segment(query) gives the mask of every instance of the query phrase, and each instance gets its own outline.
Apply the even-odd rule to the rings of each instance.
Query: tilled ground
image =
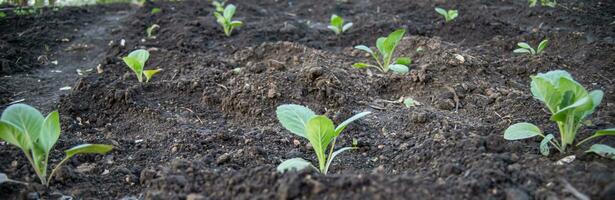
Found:
[[[47,197],[57,192],[82,198],[111,198],[182,199],[186,198],[225,199],[517,199],[540,199],[573,197],[566,184],[595,199],[612,199],[615,195],[615,161],[583,153],[584,147],[569,153],[577,158],[569,164],[559,165],[555,162],[568,155],[556,154],[544,158],[538,151],[538,139],[513,142],[503,140],[503,130],[511,124],[523,121],[533,122],[553,133],[558,131],[541,104],[532,98],[529,89],[529,75],[556,69],[568,70],[585,87],[605,90],[605,100],[591,119],[592,125],[582,128],[579,136],[585,137],[596,130],[615,126],[613,71],[615,64],[615,26],[609,24],[615,14],[615,3],[607,1],[564,1],[556,8],[528,8],[524,1],[512,2],[470,0],[456,3],[423,0],[413,1],[352,1],[337,4],[332,1],[233,1],[238,7],[236,18],[247,23],[228,38],[224,37],[211,14],[212,7],[205,1],[148,3],[117,30],[101,64],[102,73],[94,73],[78,80],[70,95],[62,98],[59,106],[64,133],[56,149],[60,150],[82,142],[109,143],[117,148],[107,156],[86,155],[72,159],[49,189],[23,188],[17,185],[1,186],[0,191],[9,198],[20,198],[36,189]],[[361,111],[372,111],[371,115],[351,125],[338,140],[340,146],[349,146],[353,138],[359,140],[359,149],[339,156],[327,176],[306,172],[279,174],[274,169],[282,160],[298,157],[315,160],[312,150],[305,141],[284,130],[275,118],[275,107],[286,103],[302,104],[339,122]],[[371,59],[351,46],[361,44],[373,46],[377,37],[385,35],[397,28],[409,30],[396,53],[414,59],[409,75],[382,74],[350,68],[353,63]],[[147,84],[139,84],[120,58],[136,48],[148,48],[152,55],[147,68],[161,67],[164,71]],[[17,148],[2,145],[0,166],[0,170],[19,180],[37,181]],[[544,55],[533,57],[511,53],[517,42],[528,41],[534,45],[544,38],[550,38],[551,44]],[[332,12],[355,23],[349,33],[337,38],[325,27]],[[447,25],[433,10],[435,6],[458,9],[461,17]],[[145,38],[144,30],[152,24],[161,25],[155,39]],[[397,101],[403,97],[411,97],[420,102],[419,106],[407,108]],[[615,139],[604,138],[596,142],[614,145]],[[162,8],[162,13],[150,14],[153,7]]]

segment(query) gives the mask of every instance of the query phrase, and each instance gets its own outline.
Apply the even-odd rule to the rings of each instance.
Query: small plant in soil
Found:
[[[447,10],[440,8],[435,8],[435,11],[441,15],[445,18],[445,22],[447,22],[447,23],[452,21],[456,18],[458,17],[458,11],[456,10]]]
[[[214,1],[216,0],[212,1],[212,6],[214,6],[216,12],[224,12],[225,8],[226,1]]]
[[[239,27],[243,25],[243,22],[239,21],[233,21],[232,18],[235,13],[236,9],[236,8],[233,4],[229,4],[224,8],[223,12],[219,12],[219,11],[214,12],[214,16],[216,17],[218,24],[220,24],[221,25],[226,36],[230,36],[234,28]]]
[[[127,56],[122,58],[124,59],[123,60],[128,67],[135,73],[139,82],[143,82],[143,76],[145,76],[145,81],[147,82],[157,73],[161,71],[161,69],[148,70],[144,70],[145,64],[149,57],[150,56],[148,51],[146,50],[140,49],[132,52]]]
[[[112,150],[112,145],[96,144],[84,144],[76,146],[65,151],[66,157],[56,165],[48,177],[47,172],[49,155],[55,144],[59,138],[61,131],[58,111],[53,111],[46,118],[36,109],[30,106],[23,104],[15,104],[8,107],[2,114],[0,118],[0,139],[21,149],[29,162],[33,167],[36,174],[43,185],[48,186],[54,175],[59,168],[72,157],[78,154],[84,154],[91,153],[104,154]]]
[[[153,15],[159,13],[162,11],[160,8],[151,8],[153,9],[149,12]]]
[[[336,35],[339,35],[347,31],[347,30],[353,26],[353,23],[348,23],[344,24],[344,22],[345,22],[343,18],[338,16],[338,15],[333,14],[331,17],[330,21],[330,25],[328,25],[328,28],[333,31]]]
[[[341,123],[336,127],[331,119],[323,115],[316,115],[313,111],[306,107],[292,104],[278,106],[276,113],[278,119],[284,128],[296,135],[307,139],[312,146],[316,154],[319,163],[318,168],[314,167],[310,162],[300,158],[294,158],[284,161],[277,167],[277,171],[282,172],[289,170],[302,170],[308,168],[313,169],[323,174],[327,174],[329,168],[336,155],[348,150],[354,149],[357,147],[344,147],[334,151],[336,140],[343,130],[352,122],[371,113],[369,112],[364,112],[357,114]],[[329,146],[329,152],[327,156],[326,151]]]
[[[516,53],[520,53],[534,55],[542,54],[548,45],[548,39],[545,39],[541,41],[538,46],[537,49],[532,48],[528,43],[522,42],[518,43],[517,46],[520,47],[516,49],[512,52]]]
[[[557,3],[556,4],[556,0],[540,0],[540,2],[542,6],[555,7]],[[538,1],[539,0],[528,0],[529,6],[531,7],[535,7],[537,5]]]
[[[565,153],[568,148],[573,145],[578,130],[583,124],[584,119],[593,113],[601,102],[603,97],[603,92],[600,90],[595,90],[588,92],[584,87],[574,80],[568,72],[560,70],[556,70],[545,73],[541,73],[531,77],[531,92],[534,97],[545,104],[551,114],[551,120],[557,123],[559,130],[561,142],[554,140],[554,134],[549,134],[545,135],[537,126],[526,122],[519,123],[512,125],[505,130],[504,138],[508,140],[519,140],[539,136],[543,138],[540,144],[540,151],[544,156],[549,155],[550,152],[549,143],[561,153]],[[615,136],[615,129],[607,129],[598,131],[593,135],[577,143],[576,147],[584,143],[595,138],[608,135]],[[595,149],[598,147],[593,147],[590,149]]]
[[[148,38],[153,38],[156,36],[153,36],[153,32],[156,31],[154,30],[160,28],[160,26],[156,24],[154,24],[152,25],[146,29],[146,33]]]
[[[405,34],[405,30],[400,29],[393,32],[386,37],[381,37],[377,39],[376,46],[378,51],[374,51],[370,48],[364,45],[355,46],[355,48],[366,52],[370,54],[378,65],[374,65],[366,63],[357,63],[353,64],[353,67],[360,69],[371,67],[378,69],[383,72],[387,72],[390,70],[396,73],[403,74],[408,73],[409,69],[408,66],[413,61],[408,57],[400,57],[395,59],[395,62],[391,63],[393,60],[394,53],[397,46]]]
[[[6,17],[7,16],[6,13],[0,11],[0,19],[2,19]]]

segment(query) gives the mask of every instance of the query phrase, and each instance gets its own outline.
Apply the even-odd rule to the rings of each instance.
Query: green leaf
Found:
[[[343,18],[339,17],[339,16],[334,14],[334,15],[331,16],[330,24],[333,26],[340,28],[341,28],[344,22]]]
[[[5,109],[0,118],[3,121],[12,124],[16,128],[27,135],[32,145],[34,141],[37,141],[40,136],[43,124],[44,118],[42,114],[36,109],[28,105],[24,104],[14,104]]]
[[[388,35],[388,36],[384,42],[384,47],[386,50],[388,56],[391,56],[393,53],[395,49],[403,37],[405,33],[405,30],[403,29],[399,29]]]
[[[161,12],[162,10],[159,8],[153,8],[150,13],[152,14],[156,14]]]
[[[226,18],[228,20],[232,19],[233,15],[234,15],[236,10],[236,6],[232,4],[230,4],[226,6],[223,13],[224,18]]]
[[[129,57],[123,57],[123,60],[125,63],[135,74],[136,75],[139,82],[142,82],[143,69],[143,65],[141,65],[137,58]]]
[[[449,10],[447,13],[447,21],[451,21],[458,17],[458,11],[456,10]]]
[[[369,53],[373,55],[374,53],[370,48],[364,45],[358,45],[353,48],[357,49],[362,50]]]
[[[607,158],[614,159],[615,161],[615,148],[611,147],[607,145],[599,144],[595,144],[591,146],[589,150],[585,151],[588,153],[591,152]]]
[[[355,115],[350,118],[347,119],[340,124],[335,128],[335,133],[336,133],[335,137],[336,137],[351,123],[359,119],[368,115],[369,114],[371,114],[371,112],[367,111],[366,112],[362,112]]]
[[[522,42],[517,43],[518,46],[525,49],[532,49],[532,48],[528,43]]]
[[[2,121],[0,121],[0,139],[4,140],[10,144],[17,146],[25,152],[26,152],[31,149],[32,145],[33,145],[28,135],[26,134],[10,123]]]
[[[537,3],[538,0],[528,0],[529,2],[529,6],[531,7],[535,7]]]
[[[414,107],[416,105],[416,101],[412,98],[408,98],[410,97],[406,98],[405,98],[403,102],[403,103],[407,108]]]
[[[340,34],[341,32],[341,30],[337,29],[339,28],[331,25],[328,25],[327,28],[328,28],[334,32],[336,34]]]
[[[409,72],[409,68],[407,66],[399,64],[391,64],[393,65],[389,65],[389,69],[393,71],[395,73],[401,74],[405,74]]]
[[[522,48],[517,48],[519,49],[516,49],[512,52],[517,53],[524,53],[531,54],[530,50]]]
[[[547,156],[551,153],[550,152],[549,142],[555,137],[551,134],[547,134],[543,139],[540,144],[540,151],[542,155]]]
[[[559,109],[559,107],[563,97],[562,95],[558,95],[558,90],[552,82],[547,78],[543,76],[532,76],[531,89],[532,95],[537,99],[541,101],[546,104],[551,113],[556,113]],[[556,82],[557,86],[560,84]]]
[[[349,150],[358,149],[355,147],[344,147],[335,151],[330,155],[332,156],[328,158],[325,169],[326,169],[324,173],[328,172],[328,170],[332,162],[337,155],[345,151]]]
[[[6,13],[2,12],[0,12],[0,19],[6,17],[7,16]]]
[[[387,52],[386,51],[386,50],[384,46],[385,46],[385,42],[387,38],[383,37],[381,37],[377,39],[377,41],[376,46],[380,53],[383,57],[388,57],[389,53]]]
[[[302,137],[307,138],[306,133],[306,125],[310,119],[316,116],[314,112],[308,108],[300,105],[290,104],[286,104],[284,105],[278,106],[276,110],[276,114],[277,118],[284,128],[297,135]]]
[[[39,140],[39,142],[42,148],[43,151],[44,149],[45,154],[48,154],[51,150],[59,138],[61,131],[60,123],[59,119],[59,115],[58,111],[52,111],[45,119],[43,125],[41,134]]]
[[[595,136],[615,136],[615,128],[611,128],[609,129],[605,129],[597,131],[596,132],[594,135]]]
[[[445,17],[448,15],[447,11],[445,9],[439,8],[435,8],[435,11],[441,15]]]
[[[413,62],[412,61],[409,57],[401,57],[397,58],[397,59],[395,63],[398,64],[405,65],[409,65]]]
[[[537,48],[537,52],[538,54],[542,53],[547,46],[548,44],[548,40],[544,39],[546,40],[541,41]]]
[[[134,58],[142,65],[140,66],[145,66],[146,61],[148,60],[150,55],[148,51],[143,49],[137,49],[139,50],[132,51],[128,56],[129,57]]]
[[[327,161],[325,151],[328,146],[334,137],[336,136],[333,122],[327,117],[322,115],[318,115],[309,120],[306,126],[306,134],[307,138],[310,142],[317,156],[319,163],[319,168],[321,172],[325,172],[325,165]]]
[[[216,12],[213,13],[216,18],[216,20],[220,25],[224,26],[226,25],[226,21],[227,21],[220,13]]]
[[[363,69],[368,67],[371,65],[364,63],[354,63],[352,66],[355,68],[359,69]]]
[[[342,32],[345,32],[353,26],[353,22],[352,24],[351,22],[346,24],[342,27]]]
[[[155,29],[158,28],[160,28],[160,26],[156,24],[154,24],[152,25],[146,29],[146,33],[148,38],[151,38]]]
[[[312,169],[316,169],[310,162],[305,160],[301,158],[293,158],[285,161],[278,165],[277,170],[279,173],[283,173],[287,171],[294,171],[292,170],[300,171],[305,169],[309,169],[311,167]]]
[[[113,145],[99,144],[82,144],[77,146],[76,146],[69,149],[65,151],[66,155],[66,157],[70,158],[71,157],[78,154],[105,154],[113,149]]]
[[[233,27],[239,27],[243,25],[243,22],[239,21],[232,21],[230,25]]]
[[[536,126],[530,123],[524,123],[526,122],[522,123],[518,123],[510,126],[505,130],[504,137],[507,140],[516,140],[525,139],[533,137],[540,135],[542,135],[542,131]]]
[[[577,108],[582,108],[589,104],[591,105],[592,102],[589,96],[580,99],[576,101],[572,104],[561,109],[557,112],[552,115],[551,120],[561,122],[565,122],[567,116],[574,113]],[[583,111],[585,110],[581,110],[579,111]]]
[[[157,69],[153,70],[144,70],[143,73],[144,74],[146,78],[146,82],[150,82],[149,81],[153,76],[154,75],[160,72],[161,71],[163,70],[161,69]]]

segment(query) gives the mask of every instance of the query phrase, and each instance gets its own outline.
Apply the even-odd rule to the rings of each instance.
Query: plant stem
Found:
[[[36,174],[40,180],[42,185],[46,185],[46,180],[39,171],[36,164],[35,163],[30,155],[25,151],[23,151],[25,155],[33,167]]]
[[[327,158],[327,162],[325,163],[330,163],[329,160],[330,159],[331,159],[333,152],[336,141],[337,138],[334,138],[330,148],[330,150],[329,154]],[[326,175],[328,171],[329,165],[326,164],[325,167],[325,169],[323,173],[324,174]]]
[[[46,184],[44,185],[48,187],[49,183],[58,169],[67,161],[71,158],[69,157],[64,158],[60,163],[59,163],[55,166],[48,178],[49,178]]]
[[[595,138],[600,137],[599,135],[594,135],[589,137],[588,137],[576,144],[576,146],[579,146],[584,143]]]

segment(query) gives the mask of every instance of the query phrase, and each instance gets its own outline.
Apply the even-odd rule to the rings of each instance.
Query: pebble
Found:
[[[528,194],[524,191],[520,189],[516,188],[509,188],[505,189],[506,196],[506,200],[529,200],[530,198]]]
[[[216,164],[222,164],[230,160],[230,156],[231,157],[229,153],[225,153],[223,154],[216,159]]]
[[[139,180],[140,184],[144,184],[148,181],[154,179],[156,175],[156,171],[150,169],[146,169],[141,171]]]
[[[204,200],[205,198],[204,196],[199,194],[194,193],[190,193],[192,194],[188,194],[186,197],[186,200]]]

